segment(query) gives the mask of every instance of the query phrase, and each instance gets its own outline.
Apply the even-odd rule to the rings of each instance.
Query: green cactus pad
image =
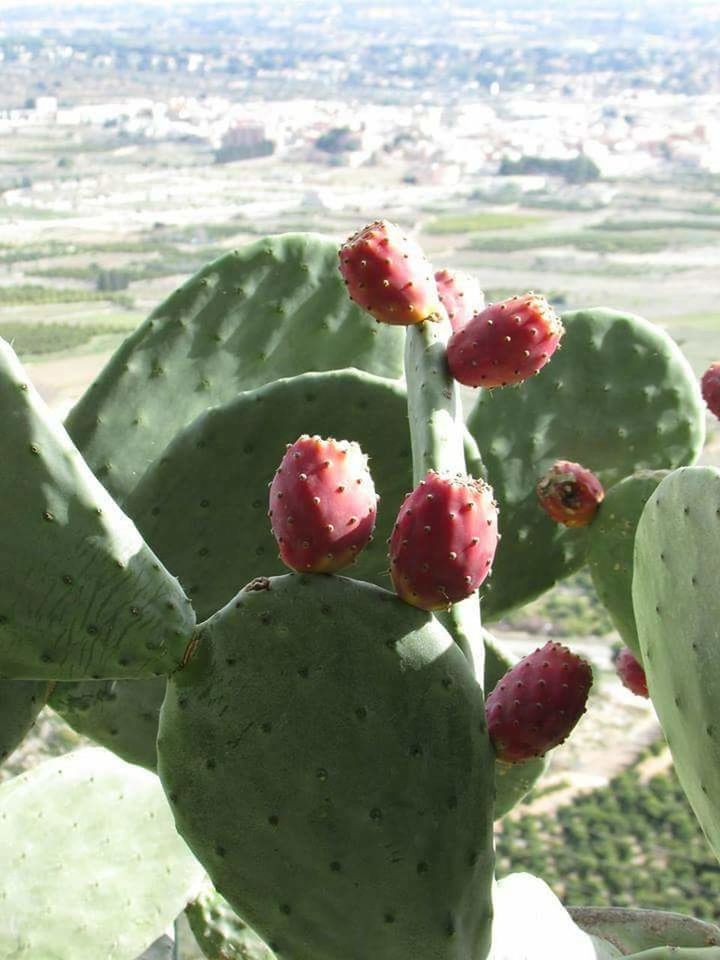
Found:
[[[201,884],[203,872],[175,831],[160,784],[152,774],[127,764],[100,749],[92,748],[55,758],[0,786],[0,897],[6,922],[0,924],[0,956],[23,960],[134,960],[174,919]]]
[[[534,758],[522,763],[510,764],[495,760],[495,795],[494,818],[499,819],[516,806],[532,788],[549,767],[551,758],[549,753],[542,757]],[[500,650],[497,640],[483,627],[482,634],[485,652],[484,679],[484,689],[486,697],[491,693],[497,683],[514,664],[517,659]]]
[[[192,631],[195,617],[181,589],[148,548],[136,528],[97,481],[59,423],[46,408],[10,347],[0,340],[0,406],[4,412],[3,454],[5,466],[0,477],[0,528],[3,534],[0,555],[0,677],[23,679],[65,679],[150,676],[170,671],[179,663]]]
[[[391,379],[402,376],[404,330],[381,325],[350,301],[338,270],[337,243],[313,234],[289,234],[262,239],[209,263],[162,303],[119,349],[67,418],[67,429],[95,473],[120,504],[176,433],[209,407],[227,402],[239,392],[307,371],[353,366]]]
[[[274,960],[274,955],[264,942],[242,921],[224,898],[214,890],[212,884],[208,882],[201,892],[186,908],[185,913],[194,937],[204,956],[210,960]]]
[[[720,944],[720,927],[677,913],[653,910],[606,907],[568,907],[568,911],[574,922],[588,933],[598,936],[617,947],[623,956],[629,953],[664,946],[699,948]]]
[[[412,468],[405,393],[400,383],[355,370],[340,370],[288,378],[240,395],[237,399],[202,416],[176,438],[129,498],[126,508],[137,521],[149,543],[178,576],[202,619],[219,610],[252,576],[280,574],[288,570],[279,559],[268,516],[268,487],[288,445],[304,433],[357,441],[370,458],[370,468],[380,500],[375,538],[361,553],[350,570],[355,578],[389,585],[386,542],[405,493],[412,489]]]
[[[720,470],[710,467],[688,467],[673,472],[662,481],[646,504],[636,532],[633,586],[633,604],[649,693],[671,750],[676,772],[697,818],[715,854],[720,858],[720,728],[717,723],[720,687]]]
[[[569,529],[555,524],[538,505],[535,489],[537,480],[556,459],[575,461],[596,472],[606,487],[641,469],[670,468],[695,461],[704,440],[705,416],[697,380],[679,348],[662,329],[639,317],[603,308],[567,312],[562,318],[567,330],[561,348],[539,375],[517,386],[482,392],[467,424],[477,441],[501,510],[500,527],[503,538],[497,553],[493,576],[482,588],[484,620],[494,620],[540,594],[584,564],[587,547],[586,529]]]
[[[36,718],[46,701],[52,685],[45,681],[0,681],[0,766],[21,742],[32,726]]]
[[[640,659],[641,655],[632,603],[633,554],[635,533],[644,505],[668,471],[641,471],[610,487],[593,522],[588,528],[588,563],[597,595],[607,610],[616,629],[627,647]]]
[[[58,683],[47,702],[73,729],[110,750],[127,762],[138,764],[154,772],[157,765],[156,743],[159,714],[166,688],[166,678],[143,680],[121,681],[85,681],[74,683]]]
[[[298,960],[336,960],[340,957],[381,957],[385,960],[415,960],[420,957],[485,960],[490,932],[490,888],[492,873],[492,765],[482,695],[464,655],[434,618],[373,585],[334,576],[293,575],[254,581],[200,628],[195,657],[169,681],[158,738],[159,770],[180,831],[206,867],[217,889],[277,953]]]

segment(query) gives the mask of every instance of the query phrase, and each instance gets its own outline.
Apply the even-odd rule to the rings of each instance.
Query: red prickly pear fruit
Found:
[[[405,602],[426,610],[444,609],[472,594],[489,574],[499,538],[497,527],[497,510],[491,487],[481,480],[459,475],[443,475],[431,470],[415,489],[407,495],[400,509],[390,540],[390,574],[396,592]]]
[[[584,712],[592,680],[592,671],[589,663],[559,643],[552,641],[522,659],[504,675],[487,698],[486,707],[489,735],[495,749],[497,759],[509,763],[517,763],[543,755],[566,739]]]
[[[493,303],[473,316],[464,327],[454,332],[449,341],[447,351],[448,366],[454,379],[467,386],[492,388],[521,382],[540,371],[550,359],[559,344],[564,331],[563,323],[543,296],[532,293]]]
[[[539,480],[536,487],[537,495],[541,506],[554,521],[569,527],[585,526],[591,523],[604,497],[604,489],[597,476],[588,469],[577,463],[558,459],[552,466]]]
[[[706,370],[701,379],[701,392],[709,411],[720,419],[720,361],[716,361]]]
[[[649,698],[645,670],[629,648],[625,647],[620,650],[614,658],[615,669],[623,685],[633,693],[644,698]]]
[[[484,295],[477,280],[468,273],[444,269],[435,272],[435,280],[440,300],[448,315],[453,331],[461,329],[473,316],[484,308],[485,302]]]
[[[280,549],[280,558],[291,569],[303,572],[330,573],[350,565],[371,537],[375,525],[377,497],[365,456],[357,443],[304,435],[289,445],[270,485],[269,514],[273,533]]]
[[[435,283],[432,267],[418,244],[404,236],[399,227],[385,220],[379,220],[367,226],[348,239],[339,249],[339,268],[351,299],[366,310],[379,322],[394,325],[411,325],[439,317],[443,310]]]

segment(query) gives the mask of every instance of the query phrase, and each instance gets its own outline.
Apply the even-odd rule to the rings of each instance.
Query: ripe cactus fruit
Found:
[[[471,275],[465,272],[442,269],[435,272],[435,280],[440,300],[446,311],[452,327],[453,332],[462,328],[475,314],[480,312],[485,306],[485,298],[477,280]]]
[[[550,642],[525,657],[509,670],[487,698],[486,713],[490,737],[495,747],[497,759],[510,763],[518,763],[544,754],[564,741],[585,711],[587,698],[592,682],[592,671],[589,663],[558,642]]]
[[[538,482],[536,488],[540,504],[547,514],[555,521],[569,527],[580,527],[591,523],[604,496],[604,488],[594,473],[580,464],[564,460],[557,460]]]
[[[649,698],[646,677],[644,669],[631,650],[627,647],[622,647],[613,658],[615,669],[623,685],[633,693],[644,698]]]
[[[708,408],[716,417],[720,418],[720,361],[716,361],[706,370],[701,379],[701,390],[703,398]]]
[[[543,296],[531,293],[490,304],[460,329],[454,332],[448,344],[447,358],[452,377],[466,386],[491,388],[520,382],[539,372],[549,360],[559,345],[564,329],[562,322]]]
[[[369,541],[375,526],[377,497],[365,456],[357,443],[304,435],[289,445],[270,485],[270,516],[273,533],[280,547],[280,558],[291,569],[301,572],[330,573],[351,565],[357,554]]]
[[[499,538],[497,524],[498,513],[491,487],[482,480],[460,475],[443,475],[431,470],[415,489],[408,495],[401,507],[390,541],[390,573],[396,593],[408,603],[425,610],[443,609],[471,595],[489,575]]]
[[[393,325],[410,325],[437,318],[442,309],[431,265],[418,244],[404,236],[399,227],[386,220],[378,220],[367,226],[348,239],[339,250],[339,268],[351,299],[372,315],[378,322]]]

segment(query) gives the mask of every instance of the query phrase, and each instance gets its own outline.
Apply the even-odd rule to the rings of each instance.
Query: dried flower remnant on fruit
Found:
[[[591,523],[604,497],[604,490],[602,484],[594,473],[580,464],[564,460],[558,460],[552,466],[538,481],[536,489],[540,505],[554,521],[569,527],[585,526]]]

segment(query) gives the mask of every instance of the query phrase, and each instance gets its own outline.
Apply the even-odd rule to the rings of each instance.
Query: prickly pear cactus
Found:
[[[115,681],[82,681],[56,684],[47,702],[74,730],[110,750],[122,759],[155,772],[157,764],[156,742],[159,714],[166,688],[166,679],[162,677],[145,680]]]
[[[482,392],[467,424],[478,444],[500,508],[503,539],[492,577],[483,588],[483,615],[486,622],[497,619],[513,607],[526,603],[584,564],[588,547],[586,530],[565,529],[552,522],[538,506],[534,485],[556,458],[578,461],[597,474],[605,487],[638,470],[669,468],[695,461],[704,441],[705,418],[699,388],[691,368],[675,343],[662,329],[635,315],[597,308],[562,314],[566,330],[562,345],[546,368],[516,389],[511,388]]]
[[[720,945],[720,928],[712,924],[673,912],[607,907],[569,907],[568,912],[575,923],[586,932],[602,938],[620,950],[623,957],[631,953],[666,946],[671,943],[674,947],[699,948]]]
[[[0,340],[0,405],[4,413],[4,456],[7,465],[0,478],[0,677],[23,679],[66,679],[98,677],[140,677],[164,674],[179,664],[194,626],[194,614],[180,586],[148,548],[137,529],[97,481],[59,423],[46,408],[10,347]]]
[[[232,399],[238,392],[308,371],[328,370],[351,365],[386,378],[402,376],[403,331],[382,326],[349,301],[337,268],[337,247],[331,240],[310,234],[287,234],[262,239],[209,263],[164,301],[121,347],[67,418],[67,429],[96,475],[120,504],[176,434],[202,412]]]
[[[598,597],[606,608],[616,629],[624,642],[637,657],[641,656],[632,602],[633,555],[636,529],[645,504],[668,471],[640,471],[610,487],[594,521],[588,529],[588,565]]]
[[[21,742],[32,726],[38,714],[44,705],[52,688],[53,684],[46,681],[0,681],[0,766]]]
[[[207,960],[275,960],[274,954],[249,926],[239,917],[225,899],[214,890],[212,884],[208,881],[197,897],[187,905],[185,912],[189,925],[200,949]]]
[[[644,508],[636,533],[633,586],[633,602],[648,689],[669,745],[678,777],[716,857],[720,857],[720,731],[717,725],[717,706],[720,699],[720,595],[717,590],[720,576],[720,470],[710,467],[688,467],[672,472],[659,485]]]
[[[0,897],[7,921],[0,925],[0,956],[20,960],[133,960],[158,937],[199,888],[204,873],[176,832],[158,779],[140,768],[125,764],[108,752],[94,747],[48,761],[0,786]]]
[[[334,576],[291,575],[251,582],[234,600],[203,625],[193,659],[170,679],[158,738],[159,770],[180,830],[222,894],[275,952],[303,960],[376,956],[396,960],[420,956],[466,960],[485,956],[490,931],[489,888],[492,872],[492,758],[487,741],[483,697],[464,656],[434,619],[373,585]]]

